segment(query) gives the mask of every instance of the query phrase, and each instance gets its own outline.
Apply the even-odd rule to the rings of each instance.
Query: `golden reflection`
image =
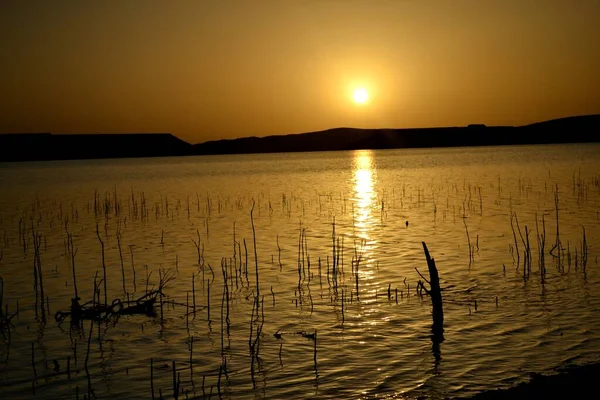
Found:
[[[375,169],[373,163],[373,150],[359,150],[354,152],[354,190],[355,208],[353,216],[357,237],[370,241],[369,232],[375,223],[375,218],[373,215],[373,210],[376,206],[376,195],[374,191],[375,177]]]

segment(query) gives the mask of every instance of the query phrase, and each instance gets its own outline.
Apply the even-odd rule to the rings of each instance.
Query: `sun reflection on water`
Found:
[[[371,240],[369,233],[375,225],[375,219],[373,215],[373,210],[376,205],[376,195],[374,191],[374,185],[376,181],[376,175],[373,160],[373,150],[359,150],[354,152],[354,173],[353,175],[355,207],[354,214],[354,226],[358,237],[367,241]]]
[[[377,285],[372,280],[374,277],[374,270],[370,268],[363,268],[371,263],[373,255],[372,253],[377,244],[377,236],[373,231],[377,223],[376,213],[377,201],[377,196],[374,189],[376,182],[376,170],[374,164],[374,155],[372,150],[359,150],[354,152],[353,165],[353,205],[354,251],[354,262],[360,272],[361,285],[364,293],[369,293],[374,292],[378,289],[370,286]],[[369,296],[364,299],[368,302]]]

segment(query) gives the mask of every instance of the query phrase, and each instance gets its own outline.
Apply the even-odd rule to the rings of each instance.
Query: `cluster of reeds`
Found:
[[[510,221],[513,234],[514,244],[515,251],[517,255],[517,269],[520,265],[520,255],[516,232],[519,234],[523,248],[523,266],[522,264],[523,279],[526,280],[528,279],[531,273],[532,255],[530,243],[529,238],[530,230],[526,224],[525,227],[525,236],[520,227],[518,219],[516,212],[511,212],[511,219]],[[515,230],[515,225],[517,229]]]
[[[580,267],[584,274],[586,273],[588,250],[585,227],[582,224],[582,236],[580,246],[571,247],[568,240],[565,246],[561,238],[559,204],[559,194],[558,185],[555,185],[553,195],[554,200],[555,234],[555,240],[552,247],[548,252],[546,249],[546,239],[547,237],[545,216],[543,212],[540,219],[535,213],[535,223],[538,263],[541,283],[545,284],[547,272],[546,259],[546,254],[550,255],[556,264],[557,271],[561,274],[565,274],[569,273],[573,265],[576,272]],[[516,212],[511,211],[510,217],[510,221],[513,238],[513,243],[509,248],[513,257],[513,261],[518,269],[522,267],[523,280],[528,280],[531,274],[532,258],[532,250],[529,238],[531,231],[525,224],[524,234],[520,227],[518,218]]]

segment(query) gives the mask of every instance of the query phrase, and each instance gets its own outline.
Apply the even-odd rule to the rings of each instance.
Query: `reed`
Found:
[[[34,342],[31,342],[31,362],[33,373],[33,381],[35,382],[37,379],[37,372],[35,364],[35,347]]]
[[[582,225],[582,234],[581,255],[581,262],[583,273],[586,274],[587,270],[586,271],[587,266],[588,254],[588,249],[586,235],[585,227]]]
[[[313,347],[313,353],[314,369],[316,377],[318,378],[317,358],[317,331],[316,328],[314,332]]]
[[[223,277],[223,285],[225,304],[225,319],[228,333],[229,332],[230,320],[230,294],[229,285],[228,280],[229,282],[228,275],[229,275],[227,262],[226,258],[222,258],[221,262],[221,266]]]
[[[244,267],[244,275],[246,279],[246,285],[249,286],[248,265],[249,267],[248,258],[248,251],[246,239],[245,238],[243,239],[244,247],[245,260]]]
[[[555,211],[556,223],[556,233],[555,244],[553,248],[551,249],[550,254],[554,256],[553,252],[556,249],[558,253],[555,257],[557,258],[558,266],[559,271],[564,272],[564,267],[562,264],[562,252],[560,236],[559,219],[559,197],[558,184],[556,184],[554,194]]]
[[[546,235],[544,213],[541,217],[542,225],[542,231],[540,232],[538,223],[537,212],[536,214],[536,235],[538,247],[539,267],[541,283],[543,285],[545,282],[546,273],[545,260],[545,243]]]
[[[470,267],[473,261],[473,247],[470,240],[470,236],[466,222],[466,216],[463,216],[463,222],[465,229],[467,240],[469,256],[469,267]]]
[[[154,392],[155,394],[154,385],[154,360],[152,357],[150,360],[150,379],[151,395],[151,399],[155,400],[155,397]]]
[[[196,229],[197,237],[197,241],[192,238],[191,240],[195,247],[197,252],[198,262],[198,264],[201,268],[204,264],[203,257],[203,246],[201,242],[201,239],[200,234],[198,229]]]
[[[176,369],[176,363],[173,359],[172,364],[172,373],[173,393],[173,397],[174,399],[178,399],[179,397],[180,383],[180,376]]]
[[[207,280],[207,320],[210,326],[211,319],[210,318],[210,309],[211,311],[210,302],[210,297],[211,299],[210,293],[210,289],[211,281],[209,280]]]
[[[517,257],[517,263],[516,267],[518,270],[520,263],[520,255],[517,238],[515,230],[513,223],[513,219],[515,219],[517,214],[511,211],[510,218],[511,229],[513,234],[514,246],[515,250],[514,253],[516,253]]]
[[[3,332],[5,325],[7,325],[8,319],[8,306],[6,307],[6,311],[4,311],[3,299],[4,293],[4,282],[2,277],[0,275],[0,332]]]
[[[304,230],[300,224],[300,226],[298,242],[297,262],[298,282],[298,287],[300,287],[303,279],[304,265],[304,251],[303,240]]]
[[[120,261],[121,268],[122,282],[122,289],[124,294],[126,293],[126,289],[125,282],[126,282],[125,275],[124,261],[123,256],[121,242],[121,234],[120,229],[117,229],[116,237],[117,239],[117,243]]]
[[[270,290],[272,297],[272,306],[275,307],[275,294],[273,290],[273,286],[271,284]],[[1,306],[1,302],[0,304]]]
[[[524,257],[523,266],[523,277],[526,281],[529,277],[531,269],[531,252],[529,242],[529,233],[528,228],[529,227],[525,226],[525,237],[523,236],[518,220],[516,213],[514,213],[514,218],[518,233],[524,248],[523,253],[523,259]]]
[[[192,384],[192,386],[194,386],[193,379],[194,370],[193,365],[193,352],[194,336],[190,336],[189,342],[190,346],[189,357],[190,377],[190,380]]]
[[[67,248],[71,261],[71,265],[73,280],[74,293],[74,297],[77,298],[78,296],[77,281],[75,263],[75,257],[77,253],[78,249],[74,249],[73,240],[72,234],[68,231],[68,223],[65,223],[65,230],[67,237]]]
[[[252,203],[252,207],[250,211],[250,218],[253,237],[253,244],[255,264],[256,288],[256,305],[258,310],[260,294],[260,286],[259,273],[258,260],[256,240],[256,232],[254,223],[253,210],[254,212],[255,203],[253,199]]]
[[[344,310],[345,296],[345,292],[342,288],[341,295],[341,309],[342,325],[345,321],[345,314]]]
[[[525,244],[524,242],[525,250],[525,262],[524,271],[526,268],[527,272],[527,277],[529,277],[531,270],[531,249],[529,240],[529,236],[530,232],[526,224],[525,227]]]
[[[196,302],[195,283],[195,274],[192,274],[192,300],[193,312],[194,318],[196,315]]]
[[[39,289],[39,305],[41,320],[44,324],[46,321],[46,308],[44,304],[46,298],[44,294],[43,275],[40,251],[41,241],[42,235],[34,230],[33,221],[32,222],[32,229],[34,252],[34,285],[36,292],[36,305],[37,307],[38,291]],[[37,315],[37,309],[36,312]]]
[[[105,254],[104,242],[102,240],[100,236],[98,227],[98,223],[96,223],[96,234],[99,241],[101,245],[101,259],[103,271],[103,277],[104,299],[104,304],[108,306],[107,287],[107,277],[106,273]]]
[[[136,283],[136,274],[134,260],[133,245],[129,245],[130,255],[132,267],[133,288],[133,290],[134,294],[137,290]]]
[[[333,217],[332,226],[332,264],[333,262],[332,269],[332,273],[335,278],[337,274],[336,268],[337,264],[336,262],[338,253],[336,251],[336,234],[335,225],[336,227],[335,220],[335,216]]]

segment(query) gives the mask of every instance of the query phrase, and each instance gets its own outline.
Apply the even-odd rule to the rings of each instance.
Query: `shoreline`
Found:
[[[555,370],[556,374],[549,375],[537,374],[531,374],[531,379],[526,382],[522,382],[508,389],[497,389],[485,391],[462,399],[484,400],[522,399],[541,398],[561,398],[588,397],[588,393],[593,393],[597,387],[595,380],[600,376],[600,361],[579,366],[571,366],[558,369]]]

